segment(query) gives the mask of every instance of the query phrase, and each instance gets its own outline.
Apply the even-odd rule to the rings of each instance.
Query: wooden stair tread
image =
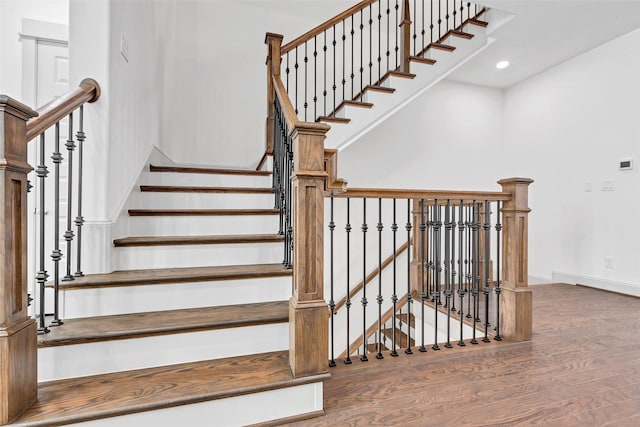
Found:
[[[474,18],[470,18],[464,23],[467,23],[478,26],[486,28],[489,24],[488,22],[484,21]]]
[[[406,324],[409,323],[410,327],[415,328],[415,316],[412,312],[409,318],[409,322],[407,322],[407,313],[396,314],[396,319]]]
[[[396,89],[394,88],[387,87],[375,85],[367,85],[364,89],[365,93],[367,91],[371,91],[387,93],[394,93]]]
[[[141,185],[140,190],[144,192],[164,192],[209,193],[265,193],[267,194],[274,193],[274,189],[267,187],[211,187],[189,186],[176,186],[154,185]]]
[[[348,118],[337,117],[329,116],[321,116],[316,120],[319,122],[341,123],[345,124],[350,122],[351,120]]]
[[[211,244],[231,244],[254,243],[261,243],[280,242],[284,240],[284,236],[276,234],[254,234],[252,235],[244,234],[242,235],[207,235],[185,236],[134,236],[116,239],[114,241],[114,247],[151,246],[188,245]]]
[[[416,76],[416,74],[403,72],[402,71],[390,70],[382,77],[381,81],[386,79],[386,78],[390,76],[409,79],[414,79]]]
[[[116,271],[111,273],[86,275],[71,281],[60,282],[59,286],[61,290],[87,289],[91,288],[157,284],[168,283],[185,283],[205,281],[232,280],[269,277],[292,276],[292,271],[283,267],[279,262],[274,264],[256,264],[198,267],[192,267],[157,269],[128,270]]]
[[[442,41],[443,40],[450,36],[453,36],[466,39],[468,40],[473,38],[474,34],[469,33],[459,30],[450,30],[442,37]]]
[[[131,216],[230,216],[253,215],[277,215],[280,213],[278,209],[130,209],[127,213]]]
[[[422,63],[426,64],[431,65],[435,64],[437,61],[433,59],[421,57],[419,56],[412,56],[408,59],[410,59],[410,61]]]
[[[396,329],[396,344],[397,346],[399,342],[403,343],[404,348],[405,346],[406,348],[407,336],[406,332],[399,330],[401,329]],[[392,328],[387,328],[382,331],[389,341],[390,343],[393,337],[392,332]],[[410,347],[414,347],[415,345],[415,340],[412,338],[410,338],[409,343]]]
[[[150,172],[190,173],[191,174],[210,174],[233,175],[263,176],[271,176],[271,171],[261,171],[249,169],[214,168],[183,166],[166,166],[150,165]]]
[[[430,43],[427,47],[427,49],[431,48],[446,51],[452,52],[456,49],[454,46],[448,45],[441,43]]]
[[[63,327],[52,328],[49,333],[38,336],[38,347],[45,347],[141,337],[186,332],[288,322],[289,301],[277,301],[248,304],[195,308],[139,313],[71,319],[66,319]]]
[[[347,100],[343,100],[339,106],[337,107],[337,111],[338,110],[344,106],[351,106],[356,107],[365,108],[369,109],[373,107],[373,103],[368,102],[356,101]]]
[[[275,352],[188,363],[48,382],[39,384],[38,400],[17,420],[17,424],[30,427],[74,423],[95,419],[231,397],[256,392],[272,390],[329,379],[329,374],[298,378],[292,378],[288,362],[288,351]]]

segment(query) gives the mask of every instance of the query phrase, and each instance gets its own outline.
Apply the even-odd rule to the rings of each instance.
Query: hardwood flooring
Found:
[[[555,284],[532,287],[534,300],[533,341],[523,343],[481,343],[464,347],[404,355],[392,359],[386,351],[384,360],[369,359],[365,364],[357,360],[349,367],[339,361],[337,367],[330,370],[332,378],[325,382],[324,396],[326,416],[290,424],[294,426],[633,426],[640,426],[640,299],[633,297],[577,286]]]

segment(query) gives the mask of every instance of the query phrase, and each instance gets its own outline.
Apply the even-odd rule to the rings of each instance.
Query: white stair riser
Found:
[[[287,300],[291,294],[291,277],[273,277],[269,278],[213,281],[171,284],[160,284],[90,289],[67,290],[60,293],[62,319],[157,311],[190,308]]]
[[[207,209],[272,209],[275,205],[275,195],[269,193],[265,194],[239,193],[184,193],[146,192],[140,192],[139,199],[139,208],[144,209],[196,209],[200,208]]]
[[[212,174],[171,173],[167,172],[147,172],[142,175],[140,183],[144,185],[188,185],[211,186],[236,187],[270,187],[272,184],[272,179],[270,175],[264,176],[238,175]]]
[[[123,247],[115,248],[113,258],[113,266],[114,270],[165,268],[250,264],[277,263],[283,261],[284,244],[280,242],[273,243],[231,244],[201,245],[154,246],[146,247]]]
[[[38,382],[152,367],[250,354],[283,350],[288,349],[288,323],[273,324],[164,335],[42,348],[38,348]]]
[[[279,215],[242,215],[240,216],[137,216],[129,218],[129,236],[161,235],[165,236],[174,235],[200,235],[205,234],[209,235],[220,234],[272,234],[277,232],[279,227]]]
[[[234,427],[287,418],[323,410],[323,386],[321,382],[307,384],[249,394],[227,398],[131,414],[74,424],[79,427],[106,427],[139,426],[172,427],[184,425],[214,425],[218,427]]]

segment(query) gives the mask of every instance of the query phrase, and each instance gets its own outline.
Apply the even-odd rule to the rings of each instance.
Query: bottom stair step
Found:
[[[157,426],[182,425],[239,425],[262,422],[273,419],[302,417],[322,414],[322,381],[329,378],[329,374],[299,378],[292,377],[288,363],[288,351],[275,352],[189,363],[40,383],[37,402],[11,425],[28,426],[53,426],[98,420],[100,425],[153,425]],[[242,402],[237,399],[252,399],[258,399],[257,403]],[[287,396],[287,390],[294,395]]]

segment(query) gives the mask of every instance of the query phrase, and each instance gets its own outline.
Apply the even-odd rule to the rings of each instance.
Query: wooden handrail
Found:
[[[82,81],[77,88],[56,99],[37,110],[38,116],[31,119],[26,123],[27,129],[26,141],[29,141],[36,137],[85,103],[92,103],[99,99],[101,91],[99,84],[93,79],[87,78]]]
[[[344,19],[358,12],[378,0],[364,0],[359,3],[344,11],[293,40],[282,46],[281,51],[281,55],[285,55],[285,54],[306,41],[339,23]]]
[[[297,115],[284,86],[280,78],[276,76],[273,76],[272,79],[275,92],[284,113],[285,119],[289,130],[293,130],[299,122]]]
[[[379,188],[347,188],[345,192],[333,194],[334,197],[345,198],[355,197],[362,198],[394,198],[417,199],[434,200],[432,199],[444,200],[487,201],[506,201],[511,199],[511,194],[506,192],[461,191],[434,190],[397,189]]]

